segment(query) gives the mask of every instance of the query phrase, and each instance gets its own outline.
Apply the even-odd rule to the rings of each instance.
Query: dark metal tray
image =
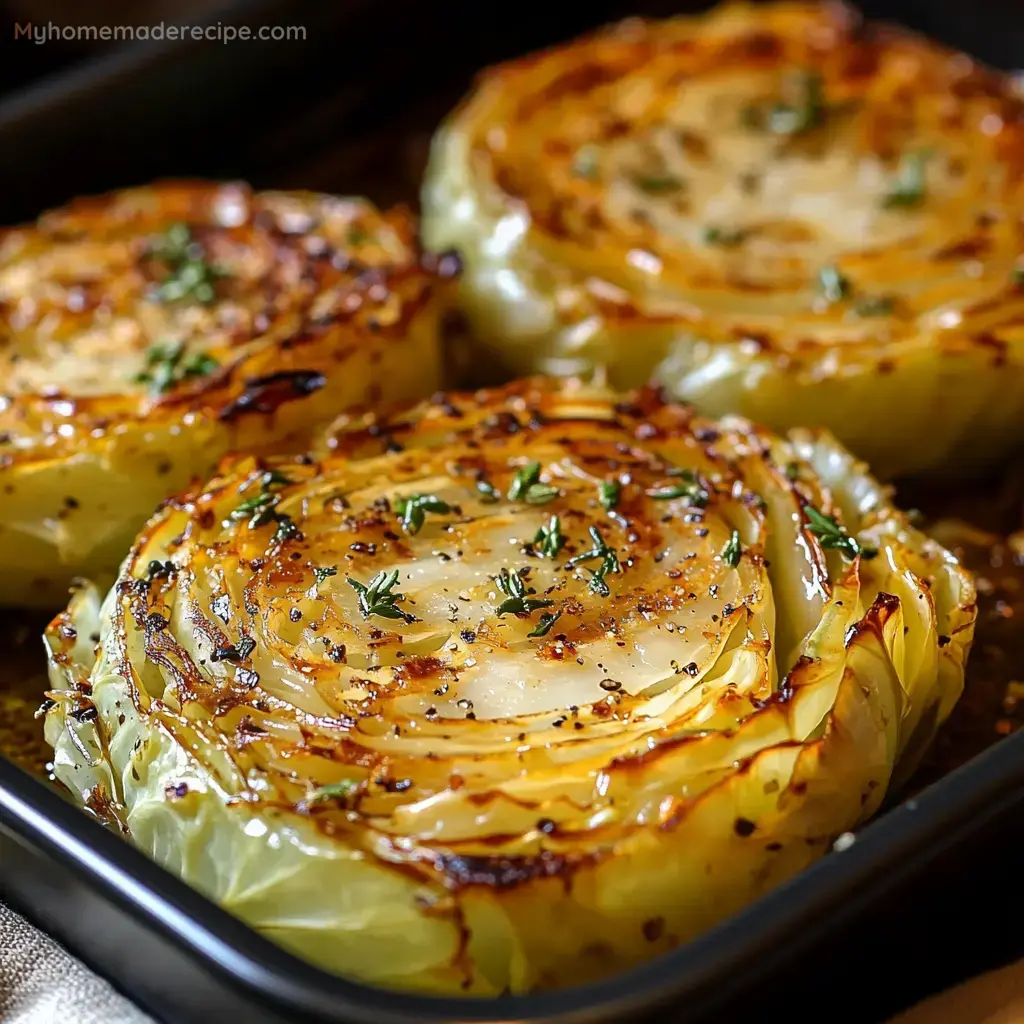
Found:
[[[643,967],[581,990],[488,1002],[424,998],[381,992],[325,974],[272,945],[79,812],[56,792],[0,757],[0,895],[63,942],[159,1020],[175,1024],[233,1017],[246,1022],[542,1022],[770,1020],[878,1021],[939,988],[1024,954],[1024,937],[1000,910],[1015,902],[1020,844],[1024,838],[1024,734],[1007,738],[859,832],[856,841],[695,942]],[[356,0],[319,5],[261,0],[234,4],[221,16],[257,24],[306,24],[305,44],[174,45],[127,48],[38,84],[0,107],[0,224],[27,218],[74,195],[175,175],[246,178],[256,185],[362,191],[381,203],[410,197],[426,130],[463,91],[475,69],[638,9],[598,0],[586,8],[525,0],[498,26],[493,7],[461,0],[438,6]],[[863,3],[866,14],[891,16],[1006,67],[1024,63],[1024,10],[1010,0]],[[649,3],[642,8],[658,14],[696,4]]]

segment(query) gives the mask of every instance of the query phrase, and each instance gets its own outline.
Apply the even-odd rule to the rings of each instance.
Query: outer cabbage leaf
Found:
[[[974,584],[958,563],[889,504],[884,490],[828,434],[805,432],[781,439],[734,417],[716,424],[647,390],[618,402],[589,388],[535,380],[472,395],[454,394],[393,417],[345,416],[313,459],[231,459],[205,489],[172,501],[143,530],[107,597],[84,588],[47,632],[53,685],[45,732],[55,751],[55,772],[83,804],[120,825],[141,849],[271,938],[328,968],[385,986],[487,994],[565,985],[601,976],[684,942],[811,863],[879,806],[895,773],[907,772],[959,695],[974,623]]]
[[[68,582],[76,575],[111,578],[136,532],[164,498],[208,477],[227,450],[298,450],[342,408],[424,397],[438,386],[440,373],[439,319],[444,272],[455,265],[420,253],[412,219],[401,210],[380,214],[364,201],[298,193],[252,193],[246,186],[178,183],[116,193],[45,214],[36,225],[0,232],[0,604],[58,607],[66,600]]]
[[[424,188],[424,238],[435,247],[456,246],[467,262],[460,298],[485,357],[477,362],[518,373],[599,374],[615,388],[642,386],[653,377],[710,416],[737,412],[778,431],[803,425],[827,428],[880,474],[968,472],[1005,455],[1024,438],[1024,266],[1017,220],[1024,203],[1024,106],[1011,81],[933,43],[889,27],[865,26],[838,3],[726,5],[705,16],[628,23],[489,71],[436,135]]]

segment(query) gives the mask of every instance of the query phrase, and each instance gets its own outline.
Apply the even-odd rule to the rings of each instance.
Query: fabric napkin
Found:
[[[152,1019],[141,1012],[62,948],[4,905],[0,903],[0,1024],[153,1024]]]

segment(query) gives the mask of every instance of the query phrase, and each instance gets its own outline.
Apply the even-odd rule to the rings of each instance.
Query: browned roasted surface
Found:
[[[1024,725],[1024,476],[1013,482],[993,481],[972,489],[951,493],[936,485],[928,489],[908,485],[898,490],[898,500],[905,505],[916,504],[931,522],[954,518],[977,527],[949,525],[940,529],[942,540],[954,546],[969,568],[979,575],[979,610],[974,647],[968,663],[965,692],[947,725],[942,729],[913,783],[916,788],[936,780]],[[45,684],[43,649],[40,638],[46,617],[19,612],[0,628],[0,641],[11,656],[0,663],[0,751],[31,771],[42,772],[50,755],[42,739],[42,725],[31,717],[41,702]]]

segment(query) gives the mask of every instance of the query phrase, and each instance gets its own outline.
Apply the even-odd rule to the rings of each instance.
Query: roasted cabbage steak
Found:
[[[489,71],[436,135],[424,190],[424,239],[434,247],[455,246],[467,262],[460,299],[481,348],[476,366],[564,375],[596,372],[617,388],[641,386],[653,377],[709,415],[740,413],[779,431],[798,426],[826,427],[879,474],[971,474],[1024,444],[1024,104],[1012,79],[904,30],[866,24],[840,3],[729,4],[704,15],[646,22],[635,20]]]
[[[52,684],[45,724],[58,780],[148,854],[272,939],[325,967],[376,984],[423,991],[480,994],[528,991],[592,980],[684,942],[811,863],[878,808],[892,782],[908,772],[959,696],[975,617],[974,584],[950,554],[916,530],[864,468],[824,432],[796,431],[783,439],[736,417],[712,422],[648,389],[618,400],[589,386],[534,380],[473,394],[447,394],[400,415],[346,417],[312,458],[235,457],[203,488],[170,501],[142,530],[107,597],[83,587],[47,632]]]
[[[425,397],[439,386],[441,283],[455,263],[420,253],[412,219],[401,210],[382,214],[363,201],[310,194],[254,193],[243,185],[169,183],[76,202],[30,226],[0,232],[0,605],[62,606],[74,575],[112,576],[134,536],[162,499],[207,478],[227,450],[298,450],[345,407]]]

